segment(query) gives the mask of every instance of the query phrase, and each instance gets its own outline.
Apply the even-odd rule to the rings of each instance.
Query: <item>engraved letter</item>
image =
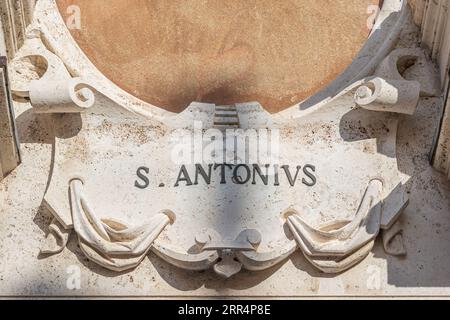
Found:
[[[316,170],[315,166],[311,165],[306,165],[305,167],[304,165],[303,171],[306,176],[311,179],[311,181],[307,181],[304,177],[302,180],[303,184],[310,187],[314,186],[317,182],[317,180],[315,176],[312,172],[315,172]]]
[[[196,164],[196,167],[195,180],[194,184],[197,185],[199,184],[198,180],[200,175],[202,176],[207,185],[209,185],[211,184],[211,180],[212,170],[213,165],[211,164],[208,165],[208,172],[207,174],[201,164]]]
[[[217,164],[214,166],[214,170],[215,170],[220,167],[221,169],[221,184],[226,184],[226,170],[224,170],[228,167],[230,169],[232,169],[232,165],[226,164]]]
[[[145,167],[140,167],[139,169],[138,167],[137,173],[136,173],[139,179],[141,179],[143,183],[140,183],[140,182],[136,180],[135,183],[135,187],[139,188],[140,189],[146,189],[149,185],[150,182],[148,178],[145,174],[148,174],[149,172],[149,168]]]
[[[236,184],[245,184],[250,180],[251,176],[251,171],[248,165],[242,164],[235,166],[233,173],[233,182]],[[244,180],[239,174],[238,170],[242,167],[245,169],[246,173],[246,177]]]
[[[265,165],[266,171],[265,175],[263,175],[260,167],[258,164],[254,164],[253,167],[253,180],[252,184],[256,184],[256,175],[258,175],[261,179],[263,182],[263,184],[267,186],[268,184],[268,169],[270,165]]]
[[[183,165],[180,170],[175,186],[176,187],[178,187],[180,182],[186,182],[187,187],[188,186],[190,186],[193,184],[189,176],[189,174],[187,170],[185,165]]]
[[[298,175],[301,168],[301,166],[297,166],[296,169],[296,173],[294,178],[293,179],[290,171],[289,166],[290,165],[285,165],[281,167],[285,172],[291,186],[294,187],[297,180]]]

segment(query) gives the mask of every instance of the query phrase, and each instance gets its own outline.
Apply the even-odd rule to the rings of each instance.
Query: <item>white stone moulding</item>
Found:
[[[396,138],[399,114],[413,114],[421,95],[427,95],[427,88],[422,82],[403,78],[399,69],[404,61],[425,59],[420,49],[392,51],[408,11],[405,1],[386,0],[368,43],[353,64],[330,86],[304,102],[272,116],[256,102],[239,104],[228,111],[222,106],[193,102],[183,113],[174,114],[143,102],[125,92],[103,76],[80,50],[65,27],[54,1],[37,1],[34,21],[28,30],[24,47],[18,53],[12,66],[21,73],[16,73],[12,83],[15,95],[29,98],[36,112],[53,113],[55,136],[52,176],[43,201],[54,217],[43,253],[54,254],[62,251],[67,243],[69,232],[75,232],[84,254],[93,261],[111,270],[122,271],[136,267],[150,251],[172,264],[188,270],[203,270],[211,268],[220,276],[229,278],[243,269],[255,271],[267,269],[281,262],[299,249],[316,268],[328,273],[339,273],[357,264],[368,255],[381,231],[386,252],[395,255],[405,255],[398,218],[408,203],[405,185],[407,178],[397,169]],[[292,167],[312,165],[318,181],[311,186],[301,180],[293,185],[286,179],[279,183],[270,182],[241,184],[233,183],[221,184],[215,177],[211,184],[202,184],[175,186],[180,167],[172,162],[171,153],[176,143],[170,138],[177,129],[192,134],[194,120],[201,120],[205,129],[218,128],[218,115],[226,111],[238,119],[231,124],[241,129],[278,129],[280,138],[279,163]],[[146,190],[134,187],[137,168],[146,166],[150,184]],[[196,169],[194,164],[185,166],[189,173]]]

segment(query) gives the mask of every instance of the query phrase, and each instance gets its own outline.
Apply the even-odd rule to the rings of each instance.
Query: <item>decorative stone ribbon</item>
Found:
[[[316,227],[309,225],[295,210],[287,211],[287,223],[298,245],[301,249],[308,260],[319,269],[328,273],[335,273],[343,271],[359,262],[369,253],[380,230],[382,207],[381,195],[383,186],[382,181],[375,179],[370,181],[354,218],[350,220],[341,221],[337,221]]]
[[[152,217],[148,223],[138,227],[130,227],[120,222],[110,219],[100,219],[89,204],[86,196],[83,191],[83,182],[78,179],[70,181],[70,193],[72,212],[74,227],[79,239],[79,243],[82,250],[89,259],[108,269],[116,271],[122,271],[134,268],[142,261],[147,254],[155,240],[164,229],[168,225],[174,222],[176,216],[170,211],[165,211]]]
[[[387,80],[376,76],[375,78],[368,80],[356,90],[355,97],[356,104],[368,110],[376,111],[400,113],[413,115],[415,112],[419,102],[421,86],[419,82],[415,81],[397,80]]]
[[[40,32],[31,25],[25,44],[17,55],[12,63],[16,74],[24,74],[24,66],[28,66],[33,69],[28,76],[22,75],[22,81],[15,81],[12,85],[12,90],[16,95],[29,98],[36,112],[41,113],[79,113],[85,111],[93,106],[95,102],[95,96],[96,88],[80,77],[73,78],[61,59],[47,49],[40,38]]]
[[[81,78],[66,78],[68,79],[54,81],[52,80],[43,79],[31,81],[30,86],[30,100],[36,112],[43,113],[80,113],[92,107],[95,103],[95,89]]]

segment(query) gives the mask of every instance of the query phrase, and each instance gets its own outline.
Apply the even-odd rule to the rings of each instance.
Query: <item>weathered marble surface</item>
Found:
[[[429,166],[428,156],[441,106],[438,98],[422,98],[415,116],[402,115],[398,137],[399,169],[408,179],[408,189],[411,203],[402,216],[403,233],[408,254],[406,260],[385,255],[379,240],[368,258],[347,272],[336,276],[325,275],[312,268],[300,253],[295,253],[284,263],[262,272],[243,272],[228,280],[219,280],[213,272],[188,272],[172,267],[152,254],[134,271],[118,274],[99,267],[85,258],[73,237],[69,241],[68,249],[56,256],[44,258],[38,254],[52,215],[40,204],[48,183],[52,154],[52,133],[48,131],[50,116],[34,114],[27,104],[17,102],[16,111],[25,163],[0,185],[0,296],[18,295],[31,296],[53,295],[124,296],[167,297],[172,296],[303,296],[432,295],[450,295],[450,270],[447,251],[450,244],[450,190],[447,180]],[[416,34],[414,30],[406,30],[399,45],[413,45]],[[69,290],[71,280],[79,267],[81,284],[79,290]]]

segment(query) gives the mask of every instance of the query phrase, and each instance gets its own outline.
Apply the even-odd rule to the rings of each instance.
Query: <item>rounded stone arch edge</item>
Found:
[[[287,118],[299,118],[308,114],[324,106],[357,87],[359,82],[372,75],[383,61],[393,50],[408,17],[409,9],[407,0],[384,0],[381,7],[369,37],[365,44],[349,66],[335,79],[323,89],[301,102],[272,116],[278,119]]]
[[[61,59],[73,77],[82,77],[90,83],[95,84],[96,88],[110,99],[122,107],[134,113],[166,123],[170,121],[184,113],[177,114],[146,102],[125,91],[104,75],[91,61],[79,46],[71,34],[62,17],[55,0],[37,0],[32,27],[40,29],[42,37],[49,49]],[[356,81],[360,80],[371,74],[382,60],[389,54],[399,35],[408,10],[406,0],[385,0],[383,3],[367,42],[354,60],[339,76],[326,87],[305,100],[277,113],[271,115],[275,118],[297,118],[309,112],[305,112],[322,106],[339,96],[341,92],[345,93],[347,87]]]

